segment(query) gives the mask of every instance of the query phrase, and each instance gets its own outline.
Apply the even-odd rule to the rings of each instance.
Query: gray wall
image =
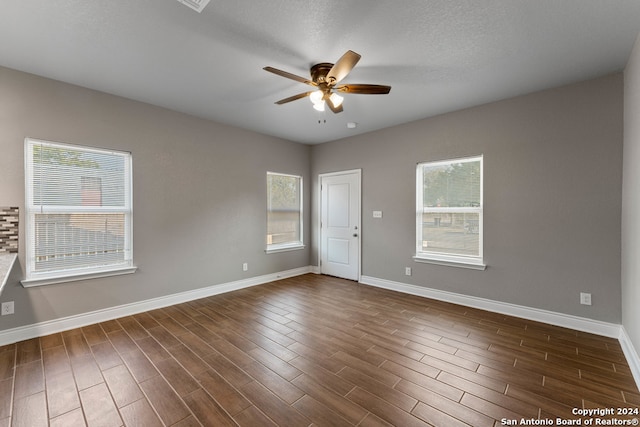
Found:
[[[131,151],[134,159],[134,260],[140,271],[132,275],[24,289],[15,273],[2,296],[3,301],[16,300],[16,315],[0,318],[1,330],[303,266],[317,263],[317,174],[362,167],[363,173],[362,274],[369,276],[616,323],[621,323],[621,208],[623,125],[623,78],[619,74],[439,116],[335,142],[310,147],[233,128],[132,101],[6,69],[0,68],[0,206],[19,205],[24,225],[23,137],[29,137]],[[415,163],[478,154],[485,155],[485,272],[413,262],[415,230]],[[266,170],[305,176],[306,212],[312,212],[304,231],[308,250],[264,255]],[[593,293],[593,307],[579,305],[580,291]],[[384,218],[373,220],[371,211],[383,210]],[[404,276],[405,265],[413,268],[413,277]],[[242,272],[241,262],[249,262],[249,272]],[[24,243],[19,254],[24,258]]]
[[[621,73],[481,106],[312,147],[312,176],[333,171],[361,168],[363,181],[362,275],[616,323],[621,323],[621,199],[623,123],[623,79]],[[484,252],[487,270],[480,271],[412,262],[415,244],[415,166],[417,162],[468,156],[484,154],[484,231]],[[593,306],[579,305],[579,292],[591,292]],[[311,255],[313,264],[318,265],[317,230],[314,226],[314,250]],[[383,219],[372,219],[372,210],[383,210]],[[318,200],[314,197],[312,211],[317,224]],[[404,276],[405,265],[413,268],[413,276]]]
[[[3,293],[2,301],[14,300],[16,314],[0,318],[0,330],[73,315],[175,293],[309,265],[309,249],[268,255],[264,253],[266,226],[266,171],[303,175],[307,199],[305,211],[309,212],[309,147],[302,145],[241,130],[144,104],[0,67],[0,206],[19,206],[21,210],[20,260],[24,260],[24,137],[30,137],[54,141],[131,151],[133,156],[134,214],[134,263],[140,268],[136,274],[25,289],[18,283],[20,272],[12,276]],[[249,272],[242,272],[242,262],[249,262]],[[308,224],[305,233],[307,244],[310,236]]]
[[[624,91],[624,154],[623,177],[622,251],[622,323],[637,352],[640,353],[640,209],[640,61],[640,35],[636,42],[624,73],[625,78]]]

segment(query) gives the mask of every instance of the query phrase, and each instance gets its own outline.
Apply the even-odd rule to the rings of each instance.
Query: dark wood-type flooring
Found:
[[[587,419],[571,413],[574,408],[639,408],[640,396],[617,340],[371,287],[335,278],[309,274],[0,347],[0,426],[197,426],[409,426],[496,426],[523,419]],[[630,419],[613,414],[603,418]]]

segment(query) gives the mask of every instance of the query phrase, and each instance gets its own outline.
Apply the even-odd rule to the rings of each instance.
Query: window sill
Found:
[[[297,243],[277,245],[271,245],[266,248],[265,251],[267,254],[298,250],[304,249],[305,245],[299,242]]]
[[[50,275],[39,277],[35,277],[24,279],[21,282],[22,286],[26,288],[54,284],[83,280],[129,274],[135,273],[138,268],[134,266],[132,267],[124,267],[99,271],[71,273],[56,275]]]
[[[486,270],[487,267],[481,259],[462,257],[450,256],[440,255],[442,256],[434,255],[432,256],[416,255],[413,258],[415,262],[425,263],[470,269],[479,270]]]

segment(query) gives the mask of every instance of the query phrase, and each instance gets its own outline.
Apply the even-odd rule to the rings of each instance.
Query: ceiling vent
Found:
[[[211,0],[176,0],[181,3],[186,5],[199,13],[204,9],[209,2]]]

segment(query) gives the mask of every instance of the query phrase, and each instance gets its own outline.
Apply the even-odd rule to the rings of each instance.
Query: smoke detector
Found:
[[[179,2],[191,8],[199,13],[206,7],[210,0],[176,0]]]

